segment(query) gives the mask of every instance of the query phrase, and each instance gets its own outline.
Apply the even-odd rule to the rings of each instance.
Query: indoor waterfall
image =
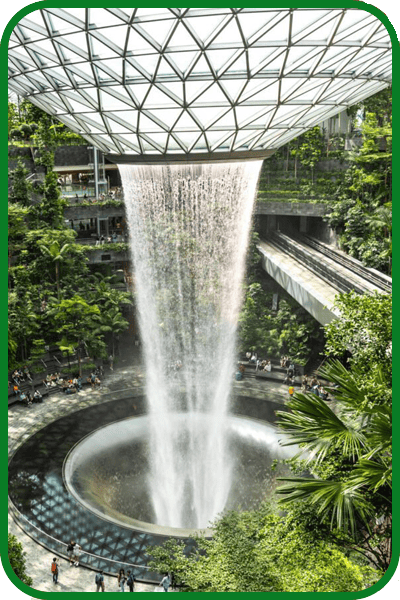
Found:
[[[254,202],[261,161],[227,163],[155,165],[119,165],[123,184],[134,270],[134,285],[146,372],[146,391],[150,422],[150,463],[149,484],[157,522],[173,527],[203,528],[223,510],[229,493],[234,459],[227,443],[225,423],[234,374],[236,326],[242,297],[242,285]],[[185,414],[178,428],[172,416]]]

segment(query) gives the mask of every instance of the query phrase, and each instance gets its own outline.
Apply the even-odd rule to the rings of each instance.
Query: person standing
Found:
[[[80,557],[81,553],[81,546],[77,543],[75,543],[74,550],[74,560],[75,558],[74,566],[77,567],[79,566]]]
[[[133,574],[129,569],[127,572],[127,583],[130,592],[134,592],[134,585],[136,580]]]
[[[126,580],[125,572],[124,569],[120,569],[119,573],[118,574],[118,585],[120,588],[121,592],[125,592],[124,588]]]
[[[74,563],[74,555],[75,541],[71,540],[67,547],[67,552],[69,559],[70,565],[71,567]]]
[[[58,575],[59,571],[58,570],[58,566],[56,557],[54,557],[52,562],[51,565],[51,571],[53,579],[53,583],[56,584],[58,583]]]
[[[159,585],[164,587],[164,592],[168,592],[171,582],[169,575],[168,574],[164,576],[164,577],[160,583]]]
[[[104,574],[104,572],[102,571],[98,572],[95,577],[96,588],[96,592],[99,592],[101,588],[102,593],[103,592],[105,591]]]

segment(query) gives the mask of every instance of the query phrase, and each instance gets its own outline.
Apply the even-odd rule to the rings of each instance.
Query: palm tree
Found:
[[[114,357],[115,351],[115,337],[119,337],[117,336],[129,327],[129,323],[122,315],[120,311],[117,307],[113,306],[112,307],[104,311],[96,317],[98,324],[97,332],[101,334],[107,333],[111,333],[112,343],[112,354]]]
[[[375,527],[377,522],[385,522],[389,530],[391,522],[391,508],[392,466],[391,462],[392,416],[391,405],[371,403],[368,397],[370,390],[362,387],[362,374],[354,370],[350,372],[338,361],[332,361],[321,372],[321,376],[333,382],[334,403],[332,409],[322,398],[310,393],[296,393],[288,404],[289,412],[278,411],[278,425],[290,438],[283,445],[299,445],[303,463],[315,477],[287,477],[282,480],[286,482],[277,489],[281,504],[304,499],[316,506],[322,519],[329,519],[332,529],[338,528],[357,538],[356,526],[365,530],[361,538],[369,543],[371,530]],[[368,553],[380,568],[390,559],[371,547]],[[378,372],[376,386],[384,385],[384,380],[380,381]],[[382,553],[390,552],[387,548]]]
[[[39,244],[41,250],[45,255],[49,256],[55,265],[55,271],[58,301],[60,301],[60,274],[59,263],[65,259],[66,255],[70,249],[71,245],[68,243],[64,244],[60,249],[59,241],[53,240],[48,246],[43,243]]]

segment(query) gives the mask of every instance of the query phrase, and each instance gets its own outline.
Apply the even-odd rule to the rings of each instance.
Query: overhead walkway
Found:
[[[364,267],[360,262],[331,247],[308,236],[299,236],[294,238],[280,232],[272,232],[268,241],[261,240],[258,247],[262,260],[263,268],[294,298],[317,320],[322,324],[326,324],[338,316],[333,309],[334,299],[338,292],[348,292],[353,290],[358,293],[391,292],[391,278],[382,274],[375,270]]]

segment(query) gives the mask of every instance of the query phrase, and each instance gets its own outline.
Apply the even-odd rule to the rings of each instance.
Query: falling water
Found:
[[[173,527],[204,527],[224,509],[229,492],[234,461],[226,444],[225,425],[234,367],[236,324],[241,301],[241,289],[255,193],[261,162],[188,165],[119,165],[123,184],[134,267],[136,297],[146,370],[146,393],[149,405],[151,470],[149,482],[157,523]],[[176,428],[172,416],[177,413],[185,413],[184,425]],[[203,413],[211,414],[211,426],[204,427]]]

